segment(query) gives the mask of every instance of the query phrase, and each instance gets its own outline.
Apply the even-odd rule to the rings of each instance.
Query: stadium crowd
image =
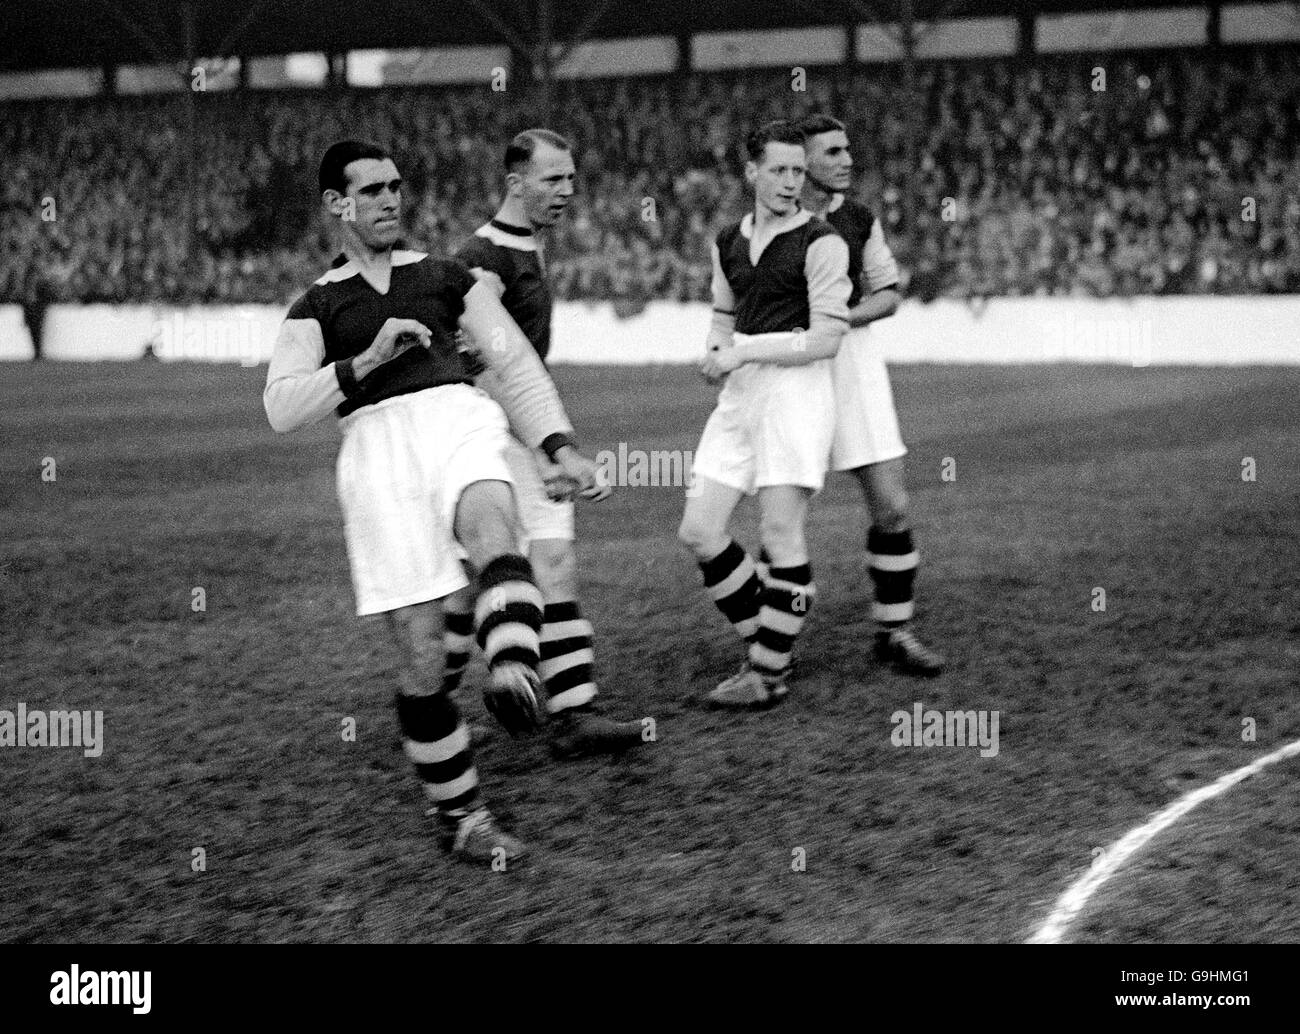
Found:
[[[806,91],[796,91],[788,68],[560,83],[552,123],[577,146],[580,192],[553,243],[550,263],[560,298],[611,299],[633,311],[652,298],[707,299],[711,236],[743,208],[742,153],[744,130],[763,119],[823,108],[846,118],[855,144],[860,197],[882,218],[915,297],[1300,292],[1300,53],[1293,48],[919,63],[914,104],[907,103],[896,67],[808,68]],[[317,275],[331,252],[317,208],[316,167],[325,146],[343,136],[370,138],[391,147],[409,186],[407,227],[410,244],[442,250],[490,216],[499,199],[503,142],[538,118],[526,91],[483,87],[220,93],[181,95],[1,103],[0,301],[190,301],[285,302]]]

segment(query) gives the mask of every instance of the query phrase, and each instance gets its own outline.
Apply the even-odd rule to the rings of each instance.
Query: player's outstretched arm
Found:
[[[541,448],[573,484],[574,490],[585,498],[598,501],[610,495],[610,486],[598,484],[596,464],[576,450],[573,431],[553,382],[531,344],[504,307],[490,283],[481,279],[464,295],[464,310],[459,324],[488,367],[479,384],[500,404],[518,437],[532,448]]]
[[[464,296],[464,310],[460,318],[460,327],[473,343],[489,371],[489,394],[501,405],[518,437],[532,448],[543,447],[550,454],[562,444],[572,444],[572,427],[552,381],[536,352],[489,285],[479,280]],[[563,442],[547,441],[561,435]]]

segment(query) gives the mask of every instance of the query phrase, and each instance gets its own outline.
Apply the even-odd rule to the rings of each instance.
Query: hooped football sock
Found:
[[[494,559],[483,568],[479,580],[479,593],[475,605],[476,636],[490,670],[505,662],[520,662],[536,671],[539,664],[539,636],[543,615],[543,599],[535,582],[529,561],[519,554],[505,554]]]
[[[445,669],[442,685],[443,692],[452,693],[459,688],[465,669],[468,664],[473,643],[473,615],[469,612],[457,612],[447,611],[445,615],[444,649]]]
[[[749,664],[769,685],[781,682],[789,671],[795,641],[802,629],[816,592],[810,565],[806,564],[786,567],[770,567],[762,592],[758,631],[749,649]]]
[[[706,589],[715,603],[745,642],[752,642],[758,630],[758,620],[762,585],[753,560],[739,544],[732,540],[720,553],[711,559],[699,563]]]
[[[869,529],[867,544],[869,574],[874,584],[875,596],[871,613],[882,633],[906,624],[914,615],[913,584],[919,562],[919,554],[915,548],[911,531],[886,532],[874,525]]]
[[[545,603],[540,639],[540,662],[539,673],[544,682],[548,697],[548,712],[552,714],[589,704],[598,694],[593,675],[594,655],[591,624],[583,618],[579,604],[575,601]]]
[[[398,694],[397,709],[406,755],[413,763],[427,797],[442,814],[455,809],[473,808],[479,801],[478,779],[473,760],[468,727],[461,719],[455,704],[446,692],[421,696]]]

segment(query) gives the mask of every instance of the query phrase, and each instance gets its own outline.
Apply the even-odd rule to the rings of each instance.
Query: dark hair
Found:
[[[389,153],[381,147],[373,143],[349,140],[333,143],[326,151],[321,161],[319,171],[319,184],[321,192],[332,189],[345,194],[348,184],[345,168],[352,162],[364,159],[384,160],[390,158]]]
[[[507,172],[516,172],[531,161],[538,144],[544,143],[556,149],[566,151],[571,150],[571,145],[564,137],[551,130],[543,128],[531,128],[521,132],[512,139],[506,149],[504,163]]]
[[[789,120],[779,119],[763,124],[749,134],[746,141],[746,147],[749,158],[754,161],[760,161],[764,155],[767,144],[772,142],[803,146],[805,142],[805,136],[798,126]]]
[[[846,131],[845,123],[827,114],[814,112],[807,114],[799,121],[798,126],[806,138],[829,132],[838,131],[842,132]]]

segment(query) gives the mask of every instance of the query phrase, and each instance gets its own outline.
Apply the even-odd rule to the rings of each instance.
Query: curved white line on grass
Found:
[[[1131,831],[1104,852],[1102,860],[1072,885],[1059,899],[1052,914],[1030,938],[1027,943],[1057,943],[1091,896],[1134,854],[1160,833],[1203,802],[1219,795],[1270,765],[1300,754],[1300,738],[1247,765],[1221,777],[1213,783],[1188,793],[1152,816],[1145,824]]]

